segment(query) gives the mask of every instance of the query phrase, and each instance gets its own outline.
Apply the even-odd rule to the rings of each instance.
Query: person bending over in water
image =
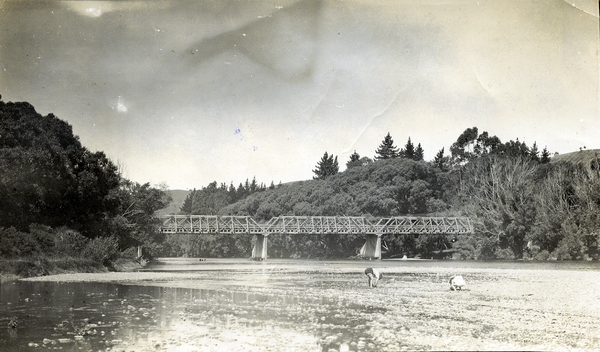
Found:
[[[462,288],[465,284],[465,281],[462,276],[458,275],[450,278],[449,282],[450,286],[450,289],[453,291],[458,290],[462,290]]]
[[[371,267],[370,267],[365,270],[365,274],[368,278],[368,282],[369,288],[377,287],[377,282],[381,279],[382,275],[375,269]]]

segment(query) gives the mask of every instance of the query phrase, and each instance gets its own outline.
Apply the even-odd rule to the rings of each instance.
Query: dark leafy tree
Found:
[[[148,249],[150,255],[154,255],[158,250],[157,248],[165,237],[157,231],[160,220],[155,217],[155,212],[168,206],[172,199],[164,189],[153,187],[148,183],[142,184],[123,179],[118,193],[119,201],[119,214],[113,218],[105,228],[112,234],[119,234],[121,239],[129,237],[139,241]]]
[[[446,170],[446,166],[445,163],[446,161],[444,155],[444,148],[440,149],[442,150],[439,150],[435,157],[433,161],[434,165],[440,169],[441,170]]]
[[[540,162],[540,153],[538,149],[537,144],[535,141],[534,143],[531,148],[530,147],[529,154],[531,159],[537,162]]]
[[[413,159],[414,161],[415,155],[415,148],[413,143],[412,142],[410,137],[409,137],[407,142],[404,147],[404,148],[401,149],[400,154],[403,157],[409,159]]]
[[[0,183],[0,227],[14,226],[38,243],[38,252],[49,253],[51,244],[61,242],[54,236],[67,236],[78,239],[79,252],[104,263],[113,257],[118,244],[123,250],[132,242],[127,239],[137,239],[143,241],[147,246],[158,245],[161,236],[156,233],[157,219],[153,216],[157,210],[165,207],[170,201],[166,189],[137,184],[122,178],[116,165],[102,152],[91,152],[82,146],[69,125],[52,114],[41,117],[29,103],[0,103]],[[72,244],[68,241],[63,241],[64,246]]]
[[[381,160],[395,158],[399,156],[398,148],[394,144],[394,142],[389,132],[384,138],[384,139],[376,151],[375,160]]]
[[[473,156],[475,144],[478,136],[478,130],[476,126],[472,128],[467,128],[458,138],[456,142],[454,142],[450,148],[451,155],[454,163],[459,164],[463,163],[467,161]]]
[[[502,145],[500,139],[496,136],[489,136],[488,132],[484,131],[477,138],[476,143],[473,148],[474,154],[478,156],[484,156],[490,154],[496,154],[499,150]]]
[[[230,201],[233,202],[237,201],[238,199],[236,188],[233,183],[233,181],[231,181],[227,191],[229,196]]]
[[[111,197],[111,192],[119,187],[121,177],[116,166],[101,152],[91,152],[81,145],[78,138],[72,134],[72,127],[52,114],[41,117],[29,103],[5,103],[0,101],[0,172],[0,196],[3,200],[0,205],[0,225],[13,226],[22,231],[27,231],[33,222],[50,226],[68,226],[78,229],[88,236],[93,236],[88,225],[112,215],[118,205],[118,201]]]
[[[424,151],[420,143],[416,147],[414,155],[413,160],[418,161],[423,161],[424,159]]]
[[[346,167],[349,168],[360,166],[362,166],[362,164],[360,160],[360,156],[355,150],[354,153],[350,155],[350,160],[346,163]]]
[[[192,214],[193,204],[193,199],[196,193],[197,192],[195,188],[193,190],[188,193],[180,209],[180,213],[183,214]]]
[[[511,140],[505,143],[501,146],[499,154],[505,157],[522,158],[526,158],[524,159],[530,158],[530,151],[528,147],[525,142],[520,142],[517,138],[516,141]]]
[[[321,159],[317,164],[316,167],[313,171],[315,175],[312,179],[324,179],[330,176],[337,174],[339,170],[339,165],[337,160],[337,156],[329,155],[326,151]]]
[[[366,157],[361,157],[359,161],[360,161],[361,165],[361,166],[365,166],[373,162],[374,161],[370,158],[365,156]]]
[[[207,185],[207,186],[195,191],[191,200],[192,207],[191,214],[204,215],[215,215],[224,207],[231,204],[230,194],[227,187],[224,183],[217,187],[217,181],[214,181]],[[244,188],[244,194],[246,194],[246,190]]]
[[[544,147],[541,154],[540,161],[542,164],[546,164],[550,162],[551,158],[550,156],[550,152],[547,149],[547,147]]]

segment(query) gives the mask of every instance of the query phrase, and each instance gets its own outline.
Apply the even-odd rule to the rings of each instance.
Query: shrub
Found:
[[[75,257],[80,257],[83,253],[86,246],[90,241],[88,238],[82,235],[76,231],[68,229],[58,229],[54,237],[54,246],[52,254],[57,255],[63,255]]]
[[[52,228],[48,226],[39,224],[31,224],[29,227],[29,232],[32,237],[36,243],[36,253],[49,253],[51,249],[54,245],[54,236]]]
[[[113,236],[108,237],[98,237],[93,239],[88,242],[83,251],[83,256],[92,260],[95,262],[100,263],[107,265],[118,256],[119,252],[118,247],[118,240]]]
[[[119,254],[119,257],[125,259],[136,260],[137,258],[137,247],[130,247],[123,251]]]
[[[13,226],[9,228],[0,228],[0,255],[5,258],[10,258],[18,256],[28,256],[33,254],[37,251],[38,245],[33,235],[16,230]]]
[[[497,249],[495,253],[495,259],[504,260],[514,260],[515,258],[514,252],[510,249],[509,248],[506,248],[502,249]]]
[[[543,261],[548,260],[550,259],[550,255],[549,251],[545,250],[542,250],[535,254],[534,259],[537,260],[541,260]]]

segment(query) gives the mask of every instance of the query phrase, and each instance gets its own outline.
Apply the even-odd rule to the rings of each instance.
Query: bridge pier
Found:
[[[268,234],[256,234],[255,237],[256,241],[253,248],[252,253],[252,259],[262,261],[267,259],[268,236]]]
[[[375,259],[381,260],[381,238],[382,234],[367,234],[367,240],[361,249],[359,254],[362,258]]]

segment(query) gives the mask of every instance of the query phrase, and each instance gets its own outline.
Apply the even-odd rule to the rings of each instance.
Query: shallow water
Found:
[[[548,271],[585,272],[600,271],[600,262],[477,262],[439,261],[341,261],[273,260],[262,262],[229,259],[201,261],[197,259],[162,259],[144,270],[167,275],[144,281],[131,280],[123,283],[66,282],[39,282],[21,281],[5,283],[0,289],[0,351],[40,350],[97,351],[115,350],[132,351],[216,351],[235,350],[340,351],[385,350],[392,347],[382,345],[373,332],[375,317],[384,317],[392,307],[386,304],[410,303],[412,293],[397,290],[401,285],[430,293],[432,287],[446,294],[445,279],[436,268],[444,268],[444,272],[471,272],[469,279],[483,289],[485,284],[498,278],[480,270],[541,272]],[[381,304],[375,304],[367,299],[366,281],[362,272],[366,266],[384,267],[385,276],[378,293]],[[417,345],[399,343],[392,348],[428,349]],[[184,279],[170,279],[169,274],[189,273],[193,275]]]

